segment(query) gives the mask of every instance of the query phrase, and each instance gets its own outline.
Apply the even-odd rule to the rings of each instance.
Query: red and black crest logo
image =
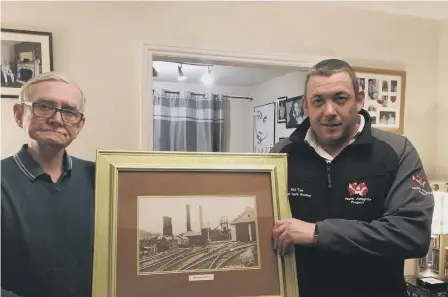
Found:
[[[412,175],[412,185],[415,187],[425,188],[426,186],[426,181],[422,174]]]
[[[363,182],[359,183],[350,183],[348,187],[349,196],[354,196],[356,195],[364,197],[367,195],[368,191],[368,189],[365,183]]]

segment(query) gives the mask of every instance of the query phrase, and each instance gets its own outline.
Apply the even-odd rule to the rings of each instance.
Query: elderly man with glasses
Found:
[[[17,125],[25,131],[29,139],[15,155],[6,158],[1,161],[1,220],[2,296],[76,297],[90,297],[91,291],[92,254],[94,219],[94,163],[71,156],[67,153],[66,148],[77,138],[85,123],[84,111],[85,105],[85,97],[79,87],[61,74],[50,72],[30,80],[22,88],[18,103],[14,105],[14,115]]]

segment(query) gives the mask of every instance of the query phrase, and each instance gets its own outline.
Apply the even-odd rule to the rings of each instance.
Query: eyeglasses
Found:
[[[62,109],[45,103],[35,102],[23,102],[24,105],[27,105],[32,107],[33,114],[39,117],[50,118],[54,117],[57,112],[61,113],[62,120],[67,123],[73,124],[77,124],[81,121],[83,117],[83,113],[76,111],[68,109]]]

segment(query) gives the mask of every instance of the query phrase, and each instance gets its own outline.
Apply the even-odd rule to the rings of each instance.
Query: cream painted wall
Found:
[[[438,65],[438,95],[437,132],[437,146],[435,164],[436,171],[435,176],[442,180],[448,180],[448,92],[447,88],[448,84],[448,20],[440,21],[439,32]]]
[[[88,96],[87,122],[83,133],[70,149],[73,154],[90,159],[94,158],[95,150],[100,148],[139,149],[139,109],[142,42],[255,52],[276,53],[281,52],[292,53],[311,48],[336,55],[363,66],[374,65],[403,68],[407,69],[407,80],[405,133],[417,147],[430,175],[434,174],[435,150],[435,129],[436,119],[433,115],[437,96],[437,22],[376,13],[364,12],[338,7],[326,10],[327,6],[321,3],[286,2],[282,3],[220,2],[161,2],[2,2],[2,27],[53,31],[54,37],[55,69],[66,72],[79,82]],[[2,100],[2,157],[14,153],[24,138],[17,135],[21,132],[10,125],[12,102]],[[421,98],[425,98],[425,105],[421,104]],[[319,15],[319,22],[314,21]]]
[[[439,121],[435,115],[437,102],[442,102],[442,86],[438,89],[437,84],[446,81],[447,69],[446,23],[439,34],[437,21],[356,10],[343,7],[333,7],[329,4],[305,2],[122,2],[2,2],[2,27],[50,31],[54,33],[54,56],[56,69],[67,73],[80,83],[88,97],[86,126],[81,136],[70,148],[71,153],[83,158],[94,159],[96,149],[112,148],[117,149],[139,149],[139,105],[141,81],[141,61],[142,42],[169,45],[178,45],[249,52],[278,53],[300,53],[305,49],[312,49],[317,54],[336,55],[358,66],[367,66],[406,69],[407,75],[405,133],[418,149],[430,178],[446,178],[448,167],[435,171],[436,155],[440,157],[447,147],[445,130],[438,130],[439,139],[445,137],[437,149],[435,124],[447,126],[446,112],[439,112]],[[2,134],[1,157],[14,153],[25,139],[12,120],[12,100],[2,100],[1,123]],[[438,60],[443,61],[443,67],[437,68]]]

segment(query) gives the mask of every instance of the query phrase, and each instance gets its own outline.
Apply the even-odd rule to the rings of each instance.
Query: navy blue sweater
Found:
[[[64,155],[64,170],[60,179],[55,184],[47,174],[46,175],[35,160],[28,153],[26,144],[18,153],[1,161],[1,182],[2,216],[1,237],[2,243],[1,260],[2,270],[1,274],[2,296],[8,291],[18,296],[25,297],[91,297],[92,258],[93,246],[94,214],[94,163]]]

